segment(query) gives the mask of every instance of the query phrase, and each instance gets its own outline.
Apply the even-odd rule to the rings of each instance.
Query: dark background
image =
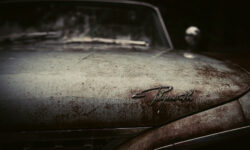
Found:
[[[148,2],[160,8],[162,14],[169,33],[175,49],[185,50],[187,46],[184,40],[185,31],[187,27],[192,26],[197,26],[201,30],[201,34],[202,38],[200,43],[199,52],[215,58],[220,60],[227,61],[237,64],[246,69],[250,72],[250,21],[249,23],[250,16],[249,9],[250,11],[250,6],[247,1],[241,0],[234,1],[226,0],[169,0],[139,0],[141,1]]]
[[[250,35],[250,24],[248,20],[250,19],[249,10],[249,4],[245,1],[240,0],[236,1],[222,0],[187,0],[143,0],[149,2],[159,7],[163,16],[165,22],[175,48],[179,49],[185,48],[184,34],[186,28],[192,25],[199,27],[201,31],[203,40],[202,43],[206,46],[202,46],[203,50],[224,51],[250,51],[250,41],[249,43]]]

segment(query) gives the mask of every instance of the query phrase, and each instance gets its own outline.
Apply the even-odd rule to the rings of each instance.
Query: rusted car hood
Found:
[[[201,55],[171,52],[167,53],[121,52],[102,52],[2,52],[0,58],[0,126],[1,130],[19,130],[58,129],[89,128],[127,127],[144,126],[154,126],[163,124],[194,113],[222,104],[240,96],[249,89],[250,82],[248,73],[238,68],[213,59],[208,58]],[[158,110],[162,101],[156,101],[151,105],[153,99],[157,96],[158,90],[144,91],[150,89],[163,87],[170,86],[173,88],[164,96],[169,98]],[[182,97],[186,93],[190,92],[186,99]]]

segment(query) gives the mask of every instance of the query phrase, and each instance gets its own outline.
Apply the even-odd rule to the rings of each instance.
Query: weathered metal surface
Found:
[[[104,51],[96,51],[88,52],[84,51],[74,52],[65,51],[61,52],[56,51],[36,52],[0,52],[0,130],[22,130],[27,129],[31,130],[44,129],[92,128],[119,127],[144,126],[154,126],[166,123],[180,118],[229,101],[241,95],[249,89],[249,75],[243,71],[219,61],[198,55],[192,54],[193,58],[186,58],[182,53],[168,52],[170,53],[118,51]],[[179,101],[171,101],[165,102],[159,114],[156,110],[161,103],[157,102],[151,107],[150,104],[157,91],[148,92],[146,97],[139,99],[130,98],[135,94],[151,88],[161,87],[162,86],[172,86],[174,89],[166,94],[172,98],[190,90],[194,91],[191,97],[192,101],[181,102]]]
[[[246,121],[247,119],[248,124],[250,124],[250,92],[248,92],[248,93],[239,99],[239,103],[241,104],[242,110],[244,114]]]
[[[148,149],[152,149],[180,141],[202,136],[209,134],[227,130],[239,127],[246,125],[241,109],[240,105],[236,100],[227,104],[199,113],[193,115],[173,122],[153,130],[151,130],[133,139],[120,147],[119,149],[142,150]]]

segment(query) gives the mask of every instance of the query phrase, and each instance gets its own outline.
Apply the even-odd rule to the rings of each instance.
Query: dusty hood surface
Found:
[[[176,53],[172,52],[163,54],[136,52],[102,52],[2,52],[0,58],[0,126],[1,130],[20,130],[55,129],[92,128],[123,127],[142,126],[153,126],[163,124],[177,119],[229,101],[239,96],[248,90],[250,85],[249,74],[240,69],[209,58],[193,54],[189,54],[184,57],[182,53]],[[171,86],[170,90],[161,96],[161,93],[165,91],[159,87]],[[157,100],[152,103],[153,99]]]

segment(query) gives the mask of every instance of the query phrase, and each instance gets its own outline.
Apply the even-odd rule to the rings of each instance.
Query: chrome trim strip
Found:
[[[165,35],[170,47],[169,50],[173,50],[174,48],[173,43],[172,45],[172,41],[168,33],[168,31],[164,22],[161,14],[158,8],[155,8],[155,9],[160,20],[160,22],[161,24]]]
[[[217,141],[224,138],[229,138],[233,136],[241,136],[243,134],[250,134],[250,126],[246,126],[238,128],[237,128],[220,132],[203,136],[187,140],[171,144],[157,148],[155,150],[172,149],[172,148],[183,147],[189,145],[194,145],[201,142],[198,141],[200,141],[206,142]]]

